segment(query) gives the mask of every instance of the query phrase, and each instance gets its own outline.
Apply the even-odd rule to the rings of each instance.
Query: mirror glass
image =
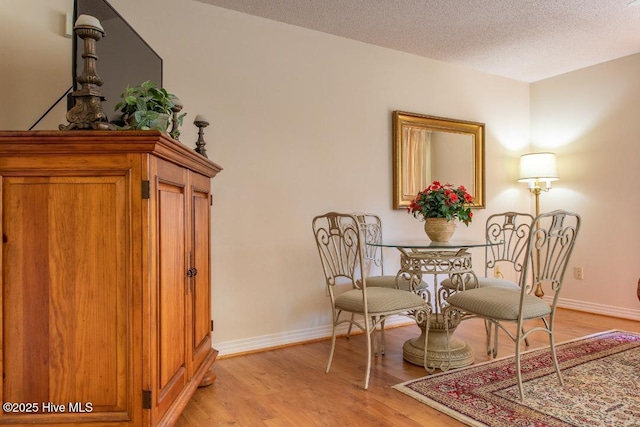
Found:
[[[463,185],[473,197],[472,207],[485,208],[484,185],[484,124],[397,111],[393,111],[393,144],[394,156],[393,165],[394,187],[393,203],[395,209],[407,208],[418,192],[424,189],[434,181],[452,184],[456,186]]]

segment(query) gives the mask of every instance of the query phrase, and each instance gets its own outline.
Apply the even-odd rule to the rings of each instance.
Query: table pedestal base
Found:
[[[473,364],[474,360],[474,353],[472,348],[465,342],[452,336],[455,329],[449,329],[451,351],[450,356],[447,348],[446,331],[442,329],[430,329],[428,339],[427,348],[427,367],[445,370],[452,368],[457,368],[467,366]],[[403,346],[403,358],[410,363],[423,366],[424,358],[424,331],[421,336],[406,341]]]

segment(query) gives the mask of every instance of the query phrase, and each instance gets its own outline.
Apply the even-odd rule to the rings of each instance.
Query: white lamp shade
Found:
[[[522,155],[520,159],[520,172],[518,181],[521,182],[546,181],[546,182],[558,180],[559,179],[556,167],[556,157],[554,153],[542,152],[544,153],[534,153]]]

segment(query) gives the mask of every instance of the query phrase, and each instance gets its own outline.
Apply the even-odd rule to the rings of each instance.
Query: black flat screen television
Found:
[[[96,51],[98,58],[96,65],[96,71],[103,81],[101,88],[105,100],[102,104],[103,110],[110,121],[117,119],[120,115],[114,109],[116,104],[120,101],[120,95],[127,86],[136,86],[149,79],[162,88],[162,72],[163,66],[162,59],[110,4],[105,0],[74,0],[74,23],[81,14],[93,16],[99,20],[106,34],[96,44]],[[82,41],[74,33],[73,52],[73,77],[74,89],[78,91],[80,87],[75,78],[83,73],[84,61],[82,57],[84,47]],[[73,102],[71,98],[68,107],[73,107]]]

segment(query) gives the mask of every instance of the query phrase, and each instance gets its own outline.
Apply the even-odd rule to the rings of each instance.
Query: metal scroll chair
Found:
[[[392,288],[367,286],[367,279],[364,273],[364,251],[365,241],[359,222],[354,215],[331,212],[314,218],[312,225],[315,238],[324,272],[332,309],[332,344],[326,372],[329,372],[335,350],[337,327],[344,323],[356,326],[365,333],[367,346],[367,369],[363,388],[368,389],[372,359],[372,338],[377,326],[388,317],[394,315],[404,315],[414,318],[419,322],[429,322],[430,307],[426,301],[414,293]],[[362,316],[361,320],[355,320],[352,315],[345,319],[341,313],[350,314],[354,313]],[[423,365],[427,368],[426,353]]]
[[[477,283],[470,281],[463,283],[458,283],[450,279],[445,279],[441,285],[449,289],[456,290],[471,289],[477,287],[484,287],[495,286],[515,289],[519,288],[520,275],[524,266],[526,247],[530,232],[533,216],[527,213],[509,212],[490,215],[486,222],[486,242],[490,244],[485,247],[485,261],[484,276],[477,277]],[[513,280],[504,278],[503,266],[512,272]],[[493,271],[493,277],[489,276]]]
[[[364,247],[365,274],[367,275],[369,286],[396,288],[409,291],[414,291],[419,288],[427,286],[426,282],[415,283],[412,287],[411,281],[406,277],[402,275],[385,275],[382,249],[378,246],[382,241],[382,223],[379,217],[375,214],[358,212],[351,214],[357,219],[366,243]],[[371,272],[380,273],[372,276]]]
[[[411,279],[405,275],[384,275],[383,249],[375,245],[382,243],[382,224],[381,220],[377,215],[369,213],[357,212],[352,214],[357,220],[360,226],[361,232],[366,243],[363,248],[364,268],[364,272],[367,278],[367,287],[382,287],[406,290],[418,293],[420,289],[428,287],[426,282],[422,281],[418,283],[411,284]],[[385,354],[385,336],[384,331],[385,323],[383,319],[380,326],[381,332],[381,354]],[[349,338],[351,333],[352,325],[350,323],[347,333],[347,338]],[[374,350],[377,354],[377,341],[374,334]]]
[[[520,344],[533,332],[542,331],[549,335],[551,353],[558,378],[562,386],[563,382],[556,356],[554,332],[554,318],[559,296],[562,289],[564,276],[580,226],[580,216],[560,209],[536,217],[532,223],[530,236],[527,242],[526,260],[520,279],[520,289],[493,287],[476,288],[454,293],[448,297],[444,313],[446,317],[452,318],[458,316],[464,318],[481,317],[495,326],[496,347],[499,326],[516,343],[515,348],[516,370],[520,399],[524,401],[524,393],[521,370]],[[532,293],[538,283],[550,286],[554,293],[551,305]],[[525,328],[524,321],[541,318],[545,326],[532,326]],[[506,322],[517,323],[515,336],[502,325]]]
[[[443,280],[441,286],[447,290],[449,294],[455,291],[471,289],[478,287],[501,287],[519,290],[520,276],[524,268],[527,245],[532,222],[534,218],[531,214],[510,211],[489,216],[486,222],[485,234],[486,242],[491,244],[485,247],[485,261],[484,276],[476,277],[476,281],[470,280],[464,283],[455,277]],[[491,342],[491,326],[490,322],[485,322],[487,337],[487,353],[497,357],[497,336],[492,347]],[[509,271],[509,279],[505,279],[503,272]],[[524,341],[528,347],[528,340]]]

